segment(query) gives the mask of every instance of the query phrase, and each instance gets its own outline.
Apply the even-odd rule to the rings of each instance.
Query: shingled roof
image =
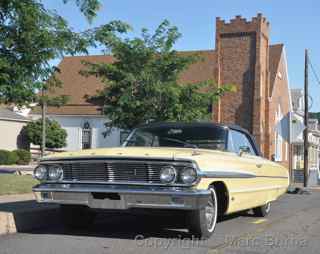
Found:
[[[0,105],[0,120],[9,121],[22,122],[26,122],[30,121],[29,119],[22,116],[5,107],[5,106]]]
[[[275,81],[277,75],[277,71],[279,66],[280,61],[284,46],[283,44],[277,44],[271,46],[269,52],[269,62],[270,80],[270,93],[271,95],[274,87]]]
[[[97,103],[88,100],[89,97],[96,95],[99,90],[103,89],[103,85],[100,80],[93,76],[85,77],[78,73],[85,68],[82,62],[85,61],[97,63],[110,63],[114,62],[114,58],[112,56],[104,55],[98,55],[94,56],[81,56],[65,57],[58,66],[61,72],[58,74],[58,78],[62,81],[63,87],[55,90],[51,95],[67,95],[71,97],[67,105],[60,107],[48,107],[48,114],[57,115],[102,115],[101,105]],[[209,80],[215,80],[216,58],[216,52],[213,50],[203,50],[199,51],[188,51],[180,52],[180,54],[198,54],[202,60],[192,65],[181,75],[180,80],[181,83],[194,83]],[[271,87],[273,87],[273,83],[275,79],[277,67],[280,60],[282,45],[275,45],[270,47],[270,73]],[[40,109],[36,106],[31,113],[36,114],[40,114]]]

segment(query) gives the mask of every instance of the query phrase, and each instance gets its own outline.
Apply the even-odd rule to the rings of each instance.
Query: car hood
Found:
[[[160,159],[179,160],[183,159],[190,160],[196,160],[197,157],[210,155],[210,156],[219,156],[221,159],[221,156],[227,156],[228,153],[222,151],[205,149],[183,148],[153,147],[121,147],[117,148],[113,148],[91,149],[74,152],[68,152],[56,153],[52,155],[44,157],[43,160],[52,159],[66,159],[73,158],[77,159],[95,157],[114,157],[133,158]]]

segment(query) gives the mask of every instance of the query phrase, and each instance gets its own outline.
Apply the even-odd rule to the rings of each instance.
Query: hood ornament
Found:
[[[195,150],[192,150],[192,154],[190,155],[195,156],[202,154],[197,150],[197,149],[193,149]]]

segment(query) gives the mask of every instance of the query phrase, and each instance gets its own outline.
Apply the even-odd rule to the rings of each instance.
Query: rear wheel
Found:
[[[187,222],[189,226],[189,232],[196,237],[200,239],[207,239],[211,236],[215,229],[218,215],[217,196],[214,187],[210,187],[209,191],[210,189],[211,194],[208,198],[208,200],[206,206],[205,206],[200,209],[194,211],[188,212],[187,218]]]
[[[269,201],[268,203],[262,206],[254,208],[253,211],[254,215],[258,217],[266,217],[270,212],[271,208],[271,204]]]
[[[60,213],[62,222],[66,227],[71,228],[86,228],[93,224],[96,214],[86,206],[70,205],[61,205],[60,208]]]

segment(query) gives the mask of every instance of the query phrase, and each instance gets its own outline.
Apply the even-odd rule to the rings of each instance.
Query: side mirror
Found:
[[[249,147],[247,146],[241,146],[239,149],[239,156],[241,156],[245,154],[250,154],[251,151]]]
[[[276,161],[275,156],[275,154],[272,154],[271,159],[271,160],[275,162]]]

